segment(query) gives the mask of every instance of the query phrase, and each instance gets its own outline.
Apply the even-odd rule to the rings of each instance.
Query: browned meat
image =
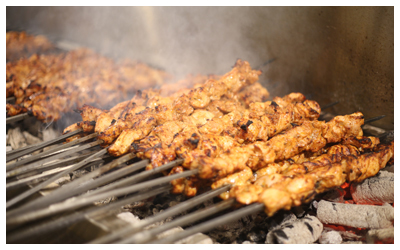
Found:
[[[23,31],[22,32],[10,31],[6,33],[6,61],[12,61],[20,59],[22,57],[27,57],[35,53],[43,53],[53,51],[55,47],[45,36],[39,35],[36,36],[30,35]]]
[[[117,63],[110,59],[99,55],[87,49],[78,49],[67,53],[34,55],[27,58],[22,58],[17,61],[7,63],[6,72],[6,89],[7,97],[15,96],[17,104],[22,104],[40,120],[56,120],[60,118],[62,113],[69,112],[86,104],[104,108],[109,108],[119,102],[127,99],[139,89],[145,89],[159,85],[171,79],[170,75],[160,70],[153,69],[143,63],[128,61]]]

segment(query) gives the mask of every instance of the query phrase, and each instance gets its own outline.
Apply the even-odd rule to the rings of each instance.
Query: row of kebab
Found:
[[[364,116],[361,112],[335,117],[329,122],[318,120],[322,110],[316,101],[308,100],[302,93],[291,93],[283,97],[275,97],[269,100],[269,93],[258,81],[261,71],[252,69],[247,61],[237,60],[231,71],[222,76],[188,76],[182,80],[166,83],[171,77],[165,72],[140,64],[142,75],[137,76],[134,70],[123,64],[123,70],[114,65],[113,71],[100,70],[101,74],[91,73],[85,77],[86,81],[81,80],[89,63],[97,66],[107,59],[84,49],[54,56],[53,63],[44,63],[51,57],[35,54],[27,59],[21,59],[7,64],[7,94],[10,85],[14,88],[14,95],[18,101],[12,108],[7,107],[9,114],[20,107],[29,111],[39,119],[50,116],[54,119],[75,105],[83,120],[65,128],[64,134],[80,129],[84,132],[66,139],[72,141],[92,133],[97,133],[97,138],[112,156],[118,157],[128,153],[135,153],[137,157],[150,160],[147,170],[156,168],[177,159],[183,159],[183,163],[164,174],[169,175],[196,168],[199,174],[172,181],[172,193],[182,193],[189,197],[210,189],[215,189],[225,185],[231,185],[231,190],[220,195],[222,199],[235,198],[240,204],[263,203],[267,214],[271,215],[282,209],[288,209],[310,201],[318,194],[340,186],[347,182],[358,182],[375,175],[390,161],[394,161],[394,143],[382,144],[377,137],[367,137],[363,135]],[[130,84],[135,93],[131,99],[120,102],[107,109],[95,105],[97,98],[102,99],[102,84],[117,86],[121,89]],[[108,93],[114,101],[126,98],[110,86],[103,100],[109,106]],[[89,95],[89,99],[79,96],[76,103],[66,97],[76,88],[84,95]],[[57,100],[67,98],[69,103],[62,103],[64,109],[57,110]],[[39,84],[41,90],[29,95],[30,86]],[[75,65],[71,64],[71,59],[76,59]],[[58,87],[60,92],[51,92]],[[21,89],[24,94],[16,95]],[[14,72],[24,72],[20,76]],[[38,71],[33,65],[41,67]]]

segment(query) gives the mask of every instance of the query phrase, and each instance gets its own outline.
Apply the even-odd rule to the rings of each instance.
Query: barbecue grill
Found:
[[[364,130],[383,139],[391,135],[389,130],[393,129],[393,7],[366,8],[242,8],[158,8],[154,7],[120,8],[14,7],[7,9],[7,29],[20,29],[47,35],[59,45],[69,40],[98,50],[109,56],[120,57],[123,53],[178,74],[183,72],[224,73],[220,66],[228,59],[230,66],[237,57],[249,57],[253,65],[261,65],[265,78],[263,82],[274,97],[296,91],[302,92],[323,104],[336,103],[325,109],[336,114],[349,113],[359,109],[367,118],[384,115],[384,119],[372,120],[374,126],[365,125]],[[116,159],[109,157],[106,150],[98,147],[99,141],[92,141],[96,133],[60,146],[62,140],[82,131],[76,131],[39,144],[7,152],[7,162],[20,158],[18,161],[7,165],[8,191],[15,191],[7,201],[7,241],[11,243],[36,242],[49,242],[54,232],[63,232],[64,236],[54,240],[60,242],[124,243],[172,243],[199,232],[207,232],[242,217],[256,215],[264,209],[262,203],[236,208],[233,200],[219,201],[213,198],[228,190],[229,185],[181,202],[132,225],[116,216],[128,204],[139,205],[141,201],[168,196],[170,180],[197,174],[195,169],[184,173],[161,177],[160,173],[180,164],[180,159],[153,170],[141,171],[147,164],[147,160],[138,161],[132,153]],[[220,21],[217,17],[226,17],[219,28],[227,29],[227,22],[241,32],[249,27],[263,27],[246,29],[245,39],[229,29],[225,35],[234,37],[227,42],[226,36],[216,37],[207,42],[203,39],[192,41],[187,34],[199,38],[212,31],[212,27],[200,21],[211,16],[215,17],[214,22]],[[186,53],[175,53],[177,41],[169,43],[165,36],[179,37],[182,33],[179,43],[190,42],[199,49],[188,54],[199,59],[196,65],[179,63],[188,60]],[[75,179],[50,192],[40,191],[41,197],[37,197],[38,191],[55,183],[67,174]],[[224,49],[210,62],[206,62],[211,58],[207,53],[216,54],[211,44],[219,41],[227,43],[235,41],[233,47]],[[115,35],[108,25],[123,30],[127,40],[132,41],[135,46],[125,42],[115,47]],[[160,239],[155,236],[177,226],[185,227],[194,223],[198,225]],[[99,31],[106,34],[104,39],[83,40],[82,33],[92,32],[94,38],[99,35]],[[139,21],[127,27],[125,17],[131,16],[136,12],[135,19]],[[54,144],[58,145],[32,156],[20,159],[24,156]],[[104,15],[115,22],[94,25]],[[85,20],[87,25],[70,30],[79,19]],[[348,15],[354,15],[354,26],[348,26],[345,20]],[[144,230],[155,223],[166,220],[171,222]],[[288,34],[300,37],[297,42],[289,42]],[[89,172],[75,178],[78,169],[84,169]],[[304,21],[308,24],[301,28],[292,20]],[[27,115],[23,114],[6,123],[25,119]],[[352,34],[360,26],[366,27],[361,34]],[[33,185],[32,178],[44,178],[41,183]],[[135,38],[138,34],[144,34],[146,43]],[[211,201],[217,202],[202,209],[201,204]],[[232,17],[239,16],[252,16],[244,21]],[[171,18],[167,26],[163,30],[163,20]],[[55,171],[43,176],[44,169]],[[158,54],[150,53],[155,50],[167,52]],[[261,48],[249,52],[249,47]],[[271,241],[280,242],[276,235]],[[187,211],[191,211],[186,215],[175,217]],[[271,23],[278,24],[279,28],[273,27]],[[108,38],[114,42],[110,47]],[[205,53],[201,48],[211,49]],[[114,202],[110,197],[119,197]],[[316,24],[315,19],[324,21]],[[380,30],[372,35],[373,29]],[[262,30],[254,36],[255,30]],[[244,50],[236,44],[243,44]],[[378,45],[381,52],[375,52]],[[368,82],[368,88],[361,87]],[[74,19],[68,18],[72,12]]]

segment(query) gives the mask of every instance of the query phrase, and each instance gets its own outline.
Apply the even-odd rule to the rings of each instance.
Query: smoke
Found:
[[[38,34],[43,34],[50,37],[54,41],[68,41],[92,48],[105,55],[115,58],[125,58],[136,59],[160,67],[173,74],[181,77],[190,73],[213,74],[223,74],[229,71],[238,58],[249,61],[253,67],[271,59],[264,46],[255,47],[254,39],[258,36],[254,23],[254,14],[257,8],[245,7],[11,7],[7,7],[7,29],[23,29]]]

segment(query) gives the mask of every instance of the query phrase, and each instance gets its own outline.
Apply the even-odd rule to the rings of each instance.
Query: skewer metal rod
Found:
[[[29,116],[28,113],[21,113],[23,114],[19,114],[8,118],[6,118],[6,124],[12,123],[18,121],[22,120],[28,117]]]
[[[100,244],[109,243],[115,240],[128,234],[135,233],[142,230],[147,226],[153,224],[157,222],[165,219],[169,217],[174,216],[190,209],[204,202],[205,201],[215,197],[224,192],[228,191],[231,187],[231,185],[227,185],[214,190],[211,190],[207,192],[187,200],[167,209],[162,212],[155,215],[147,218],[141,221],[133,227],[131,226],[123,228],[105,236],[97,239],[89,243]]]
[[[22,148],[6,152],[8,153],[6,154],[13,154],[12,156],[6,157],[7,158],[6,160],[7,162],[15,159],[33,152],[43,148],[45,147],[56,143],[62,141],[67,138],[75,135],[83,131],[83,129],[78,129],[54,139],[36,144],[27,146]],[[15,156],[14,153],[14,151],[15,152]],[[18,151],[19,153],[16,152]]]
[[[61,212],[79,208],[84,206],[89,205],[94,202],[111,197],[125,195],[148,188],[163,184],[175,179],[182,178],[198,173],[197,169],[194,170],[186,171],[185,172],[163,177],[131,186],[118,189],[92,196],[88,197],[78,197],[71,202],[66,201],[61,203],[53,204],[49,207],[29,212],[12,217],[7,216],[7,225],[12,225],[25,223],[34,220],[55,214]]]
[[[169,244],[177,241],[199,232],[207,232],[212,229],[219,225],[221,225],[237,220],[242,217],[258,212],[262,211],[264,208],[264,204],[260,203],[255,203],[250,205],[249,205],[240,209],[219,217],[192,227],[185,230],[181,232],[162,239],[150,242],[148,243],[157,244]]]
[[[79,163],[68,169],[59,173],[43,182],[34,187],[6,202],[6,208],[8,208],[12,206],[40,190],[56,180],[84,166],[88,163],[93,159],[106,153],[107,153],[107,149],[103,149],[87,158]],[[13,210],[17,211],[24,208],[29,210],[35,208],[30,206],[28,202],[27,206],[23,206],[19,209]],[[9,211],[11,213],[14,211]]]
[[[16,181],[10,182],[6,184],[6,190],[10,190],[23,186],[30,184],[37,183],[41,182],[54,175],[68,168],[73,166],[75,164],[68,164],[70,165],[64,164],[58,164],[67,167],[61,167],[56,169],[52,166],[53,169],[46,169],[46,172],[41,171],[41,173],[34,175],[28,176],[24,178],[19,179]],[[95,159],[89,163],[92,164],[96,165],[101,163],[104,161],[101,159]],[[87,157],[87,155],[84,156]]]
[[[20,230],[7,235],[7,243],[16,242],[22,239],[45,233],[50,231],[55,230],[66,227],[70,225],[78,222],[86,218],[96,216],[106,211],[109,212],[113,210],[119,211],[122,206],[138,201],[150,198],[161,193],[169,191],[170,190],[169,185],[164,186],[148,191],[145,193],[136,195],[101,206],[92,207],[84,211],[80,211],[69,215],[58,218],[54,220],[53,219],[26,229]]]
[[[30,176],[42,173],[42,172],[57,168],[66,166],[78,163],[82,160],[88,157],[94,153],[92,152],[81,155],[75,156],[74,156],[56,161],[49,162],[41,166],[40,165],[34,168],[30,168],[25,171],[22,171],[22,169],[19,169],[20,173],[17,177],[20,178],[30,177]],[[112,157],[108,155],[104,156],[96,159],[94,159],[90,162],[93,163],[99,161],[103,161],[108,158]]]
[[[339,103],[339,101],[334,101],[336,102],[333,102],[324,106],[325,107],[321,107],[321,110],[324,110],[329,108]]]
[[[77,147],[71,149],[63,152],[43,159],[27,165],[22,168],[12,169],[6,173],[6,177],[9,178],[20,174],[22,172],[20,171],[25,171],[28,169],[35,169],[42,166],[46,163],[65,157],[92,147],[94,147],[102,143],[104,141],[100,140],[98,140],[93,142]]]
[[[8,103],[11,102],[15,102],[16,98],[13,96],[11,97],[6,98],[6,102]]]
[[[144,160],[137,163],[130,165],[118,170],[90,181],[80,184],[75,181],[73,185],[77,187],[73,189],[67,188],[62,191],[69,191],[67,197],[64,193],[53,194],[59,198],[57,200],[65,199],[74,195],[83,193],[92,189],[108,183],[114,180],[122,177],[140,169],[145,167],[149,160]],[[117,166],[122,163],[117,164],[113,163]],[[86,193],[89,194],[91,193]]]
[[[208,207],[186,215],[179,218],[175,219],[170,222],[157,227],[153,228],[149,230],[140,232],[122,240],[115,243],[122,244],[129,244],[133,243],[140,244],[146,243],[156,237],[157,234],[161,233],[170,229],[174,227],[180,226],[182,227],[194,222],[197,221],[227,209],[231,207],[235,202],[234,198],[229,199]]]
[[[364,120],[364,124],[367,124],[381,119],[385,117],[385,115],[381,115],[381,116],[374,117],[366,120]]]
[[[154,175],[168,169],[172,168],[172,167],[180,165],[183,161],[182,159],[179,159],[172,162],[170,162],[159,167],[154,169],[145,171],[135,175],[123,179],[115,182],[109,185],[101,187],[89,193],[85,194],[84,195],[84,196],[93,195],[110,190],[122,187],[127,185],[131,185],[143,180],[152,175]]]
[[[37,160],[37,159],[45,157],[45,156],[58,151],[69,148],[80,143],[91,139],[96,137],[98,133],[94,133],[84,137],[55,147],[40,153],[33,156],[28,157],[14,163],[6,165],[6,169],[7,171],[14,168],[18,167],[30,162]]]
[[[79,193],[79,189],[75,190],[82,184],[87,181],[89,181],[93,178],[98,176],[105,172],[106,172],[135,157],[135,154],[131,153],[119,158],[89,173],[84,175],[65,185],[55,190],[51,193],[46,196],[41,197],[27,204],[20,208],[16,209],[16,211],[10,211],[9,214],[11,215],[17,213],[21,213],[31,211],[35,209],[39,209],[60,201],[64,200],[75,195]],[[103,155],[107,152],[108,147],[101,151]]]

